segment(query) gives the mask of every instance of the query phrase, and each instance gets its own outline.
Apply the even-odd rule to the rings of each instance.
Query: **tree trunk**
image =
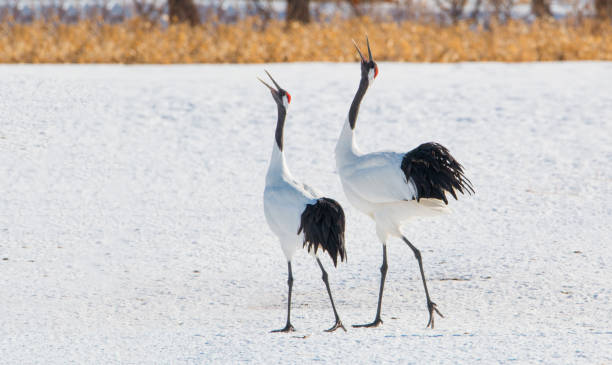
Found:
[[[191,26],[192,25],[196,25],[200,23],[199,13],[195,4],[193,0],[168,0],[168,5],[170,22],[173,23],[189,22]]]
[[[296,21],[303,22],[301,23],[306,23],[310,22],[309,4],[310,0],[287,0],[287,13],[286,18],[287,22]]]
[[[451,20],[453,24],[456,24],[462,16],[466,2],[466,0],[436,0],[436,3],[443,13],[447,15]]]
[[[601,19],[611,18],[612,16],[612,0],[595,0],[595,4],[596,16]]]
[[[552,13],[550,9],[550,5],[549,1],[545,0],[532,0],[531,5],[531,10],[533,14],[537,17],[552,16]]]

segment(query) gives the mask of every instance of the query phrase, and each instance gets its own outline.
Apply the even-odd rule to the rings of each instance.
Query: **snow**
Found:
[[[357,126],[359,144],[364,151],[388,149],[407,151],[422,142],[437,141],[448,147],[465,168],[477,195],[450,202],[454,214],[408,224],[404,233],[422,252],[430,293],[445,317],[436,319],[436,329],[426,329],[427,311],[417,263],[408,247],[396,239],[390,242],[382,327],[323,333],[333,322],[333,314],[315,261],[302,250],[294,258],[293,335],[268,333],[284,325],[286,305],[286,265],[280,245],[265,223],[262,200],[265,173],[273,143],[276,109],[267,89],[256,80],[265,67],[293,97],[285,130],[285,150],[293,175],[342,203],[347,215],[347,261],[334,269],[328,257],[323,258],[341,319],[346,325],[371,321],[375,313],[382,252],[371,220],[348,205],[335,172],[334,147],[360,76],[358,64],[299,64],[171,66],[0,66],[0,125],[0,363],[295,363],[299,362],[360,363],[398,361],[405,363],[612,363],[612,227],[612,62],[514,64],[480,63],[446,65],[381,63],[379,76],[365,98]]]

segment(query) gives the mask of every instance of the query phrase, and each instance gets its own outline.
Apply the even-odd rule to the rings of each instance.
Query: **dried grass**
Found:
[[[368,18],[337,20],[328,23],[294,24],[288,26],[282,21],[270,21],[264,26],[258,18],[244,19],[235,24],[209,23],[193,27],[183,24],[164,27],[136,18],[116,24],[110,24],[95,20],[82,20],[75,24],[39,20],[26,24],[5,21],[0,24],[0,62],[7,63],[247,63],[313,61],[329,61],[334,62],[353,61],[357,58],[349,39],[363,40],[363,34],[368,34],[378,61],[450,62],[471,61],[502,61],[507,62],[573,60],[612,60],[612,24],[584,18],[581,22],[542,20],[530,24],[517,20],[503,24],[491,24],[489,28],[475,27],[466,22],[451,26],[405,22],[376,22]]]

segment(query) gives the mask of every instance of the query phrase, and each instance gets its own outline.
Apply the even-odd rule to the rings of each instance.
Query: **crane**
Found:
[[[434,312],[443,317],[436,305],[430,298],[424,273],[421,253],[401,232],[402,225],[412,217],[433,216],[446,212],[448,201],[446,196],[447,192],[457,200],[457,192],[470,194],[475,193],[470,180],[465,177],[462,165],[456,160],[444,146],[433,142],[422,144],[408,152],[385,152],[363,153],[358,147],[355,136],[355,128],[360,104],[367,90],[378,74],[378,66],[373,60],[369,42],[366,37],[369,58],[366,59],[355,42],[353,42],[361,59],[361,76],[359,86],[351,105],[335,149],[336,165],[345,194],[351,205],[374,220],[378,238],[382,244],[383,252],[383,259],[377,310],[374,321],[367,324],[354,325],[354,327],[376,327],[383,323],[381,313],[383,290],[388,267],[386,245],[389,237],[399,237],[411,248],[418,263],[425,292],[429,318],[427,327],[434,328]]]
[[[276,87],[271,86],[259,79],[269,89],[277,105],[278,117],[276,127],[274,143],[269,166],[266,176],[264,194],[264,209],[266,220],[270,228],[278,238],[287,261],[288,269],[288,295],[287,318],[285,327],[271,332],[290,332],[295,330],[290,320],[293,279],[291,261],[294,254],[300,245],[314,256],[319,267],[330,299],[335,318],[335,324],[326,331],[332,332],[340,328],[346,331],[338,315],[331,292],[328,280],[328,275],[318,256],[320,251],[327,252],[336,266],[339,257],[341,262],[346,260],[346,255],[344,235],[345,227],[345,216],[341,205],[331,198],[323,197],[312,188],[295,180],[287,166],[283,147],[283,131],[287,110],[291,100],[291,95],[285,90],[280,87],[270,74],[266,72]]]

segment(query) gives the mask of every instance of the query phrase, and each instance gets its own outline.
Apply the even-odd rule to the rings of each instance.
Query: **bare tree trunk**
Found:
[[[482,0],[476,0],[476,2],[470,15],[471,20],[474,21],[478,21],[478,16],[479,16],[482,3]]]
[[[289,22],[294,21],[298,21],[304,23],[310,22],[310,18],[309,5],[310,0],[287,0],[287,13],[286,20]]]
[[[437,5],[442,11],[444,13],[450,18],[453,24],[456,24],[461,17],[463,13],[466,2],[466,0],[436,0]]]
[[[612,18],[612,0],[595,0],[595,4],[596,16],[601,19],[610,18]]]
[[[532,0],[531,3],[531,10],[533,14],[537,17],[552,16],[552,13],[550,9],[550,5],[549,1],[545,0]]]
[[[148,20],[152,22],[159,22],[160,18],[163,13],[163,6],[158,5],[154,3],[151,3],[146,0],[133,0],[133,5],[135,13],[137,16]],[[122,16],[125,16],[125,13],[122,13]]]
[[[358,5],[360,1],[358,0],[347,0],[347,2],[351,8],[352,12],[354,16],[359,17],[362,15],[361,11],[358,6]]]
[[[200,23],[200,19],[197,7],[192,0],[168,0],[168,5],[170,22],[174,23],[177,22],[188,22],[192,25],[196,25]]]
[[[515,0],[489,0],[493,7],[494,14],[498,21],[503,22],[507,21],[511,18],[511,14],[514,3]]]

